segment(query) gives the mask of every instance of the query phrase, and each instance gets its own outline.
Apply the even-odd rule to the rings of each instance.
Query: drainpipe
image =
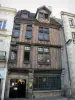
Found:
[[[5,88],[6,82],[7,70],[7,60],[5,64],[4,71],[5,72],[4,75],[5,75],[3,79],[2,91],[1,100],[4,100]]]

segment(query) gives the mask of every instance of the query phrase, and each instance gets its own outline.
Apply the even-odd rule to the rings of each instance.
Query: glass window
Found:
[[[31,39],[32,37],[32,32],[30,31],[26,31],[26,35],[24,36],[28,39]]]
[[[24,57],[24,62],[29,62],[30,60],[30,47],[29,46],[25,46]]]
[[[27,13],[23,13],[21,16],[22,18],[27,19],[28,18],[28,14]]]
[[[44,14],[43,13],[39,13],[39,18],[44,18]]]
[[[48,14],[46,14],[44,15],[47,20],[48,18]]]
[[[16,51],[12,51],[11,54],[11,60],[14,60],[15,61],[17,57],[17,52]]]
[[[70,26],[74,26],[74,20],[73,19],[69,19],[69,22]]]
[[[0,51],[0,60],[5,60],[6,56],[6,53],[4,51]]]
[[[32,37],[32,25],[27,25],[26,29],[26,33],[25,36],[27,39],[31,39]]]
[[[49,34],[45,33],[44,34],[44,40],[49,40]]]
[[[49,40],[49,29],[47,28],[39,27],[39,32],[38,39],[41,40],[47,40],[45,41]]]
[[[39,37],[38,35],[39,39],[40,40],[44,40],[44,36],[43,33],[39,33]]]
[[[43,75],[39,76],[38,74],[38,76],[34,76],[34,80],[33,89],[36,90],[57,90],[61,89],[61,80],[60,75],[56,75],[58,74],[54,75],[56,74],[52,75]]]
[[[75,32],[72,32],[72,38],[74,44],[75,42]]]
[[[0,21],[0,29],[5,30],[6,26],[6,21]]]
[[[50,61],[50,57],[49,50],[48,48],[43,48],[39,47],[38,50],[38,62],[43,63],[48,63],[49,65]]]
[[[20,31],[21,30],[15,29],[13,35],[15,37],[19,37]]]

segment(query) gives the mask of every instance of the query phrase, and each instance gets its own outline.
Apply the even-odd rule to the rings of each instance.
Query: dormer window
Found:
[[[22,18],[27,19],[28,17],[28,13],[23,13],[21,16]]]
[[[40,11],[39,15],[39,19],[40,18],[48,19],[48,14],[42,13]]]

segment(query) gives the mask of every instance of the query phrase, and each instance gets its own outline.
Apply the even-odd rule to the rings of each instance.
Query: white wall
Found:
[[[71,81],[72,95],[75,96],[75,44],[73,42],[73,40],[71,43],[67,45],[66,43],[68,56],[69,65],[70,73]],[[69,18],[72,18],[74,21],[75,24],[75,18],[71,16],[66,15],[62,15],[63,24],[64,28],[64,31],[66,42],[68,39],[72,39],[72,32],[75,32],[75,27],[72,27],[71,29],[69,22]]]

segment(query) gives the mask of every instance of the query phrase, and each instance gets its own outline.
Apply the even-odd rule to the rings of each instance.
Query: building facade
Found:
[[[71,94],[74,98],[75,96],[75,56],[74,51],[75,53],[75,46],[74,48],[75,44],[75,14],[70,13],[66,12],[61,11],[63,12],[61,12],[61,17],[63,22],[64,32],[65,37],[65,41],[67,52],[67,56],[69,68],[70,72],[69,70],[70,74],[71,86]]]
[[[4,98],[5,85],[6,81],[7,69],[7,63],[9,55],[10,44],[12,32],[13,26],[14,17],[16,12],[16,10],[11,8],[4,7],[0,6],[0,96],[1,100],[5,99]]]
[[[57,96],[61,96],[62,94],[62,87],[64,87],[62,83],[64,83],[63,81],[64,79],[62,73],[62,58],[63,58],[61,50],[62,46],[61,39],[61,33],[62,35],[61,28],[61,24],[57,22],[54,18],[50,17],[51,13],[51,12],[47,7],[43,6],[39,8],[38,8],[36,12],[37,13],[32,13],[26,10],[24,10],[18,11],[14,19],[14,25],[13,29],[11,42],[10,53],[8,63],[8,73],[6,89],[6,98],[36,98],[40,97]],[[67,83],[69,82],[67,81],[66,81]]]

